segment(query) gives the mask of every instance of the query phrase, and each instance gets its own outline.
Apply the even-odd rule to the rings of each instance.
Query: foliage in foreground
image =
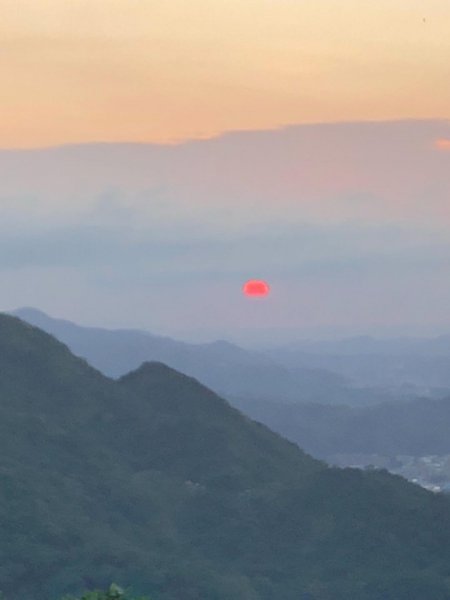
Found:
[[[112,583],[106,591],[102,591],[98,590],[85,592],[79,599],[72,596],[66,596],[61,600],[151,600],[147,596],[146,598],[142,597],[138,598],[136,597],[132,598],[128,593],[116,584]]]

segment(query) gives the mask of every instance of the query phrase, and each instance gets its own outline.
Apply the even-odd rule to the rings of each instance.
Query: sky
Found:
[[[2,75],[0,122],[0,280],[3,311],[30,305],[81,323],[111,327],[137,327],[196,341],[223,338],[249,345],[281,343],[300,338],[357,335],[436,335],[450,332],[450,50],[448,1],[284,0],[195,0],[191,1],[83,0],[4,0],[0,5],[0,71]],[[272,291],[266,299],[245,298],[240,289],[247,278],[267,279]]]
[[[0,138],[2,147],[36,147],[74,142],[105,141],[173,142],[193,138],[209,137],[231,130],[266,129],[297,123],[414,118],[449,118],[450,97],[450,37],[448,33],[450,2],[444,0],[200,0],[1,0],[0,23],[2,90],[0,118]]]

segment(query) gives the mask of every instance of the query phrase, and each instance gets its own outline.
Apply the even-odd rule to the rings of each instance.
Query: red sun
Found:
[[[260,297],[267,296],[270,290],[269,285],[265,281],[261,280],[249,280],[244,284],[243,289],[243,293],[247,296],[256,297]]]

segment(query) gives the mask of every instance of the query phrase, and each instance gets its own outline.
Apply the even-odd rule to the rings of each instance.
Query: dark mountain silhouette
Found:
[[[106,587],[112,580],[149,594],[156,600],[232,599],[247,600],[395,599],[449,599],[450,505],[448,498],[432,494],[388,473],[330,469],[265,427],[245,417],[197,381],[158,363],[147,363],[116,381],[104,376],[49,335],[14,317],[0,314],[0,584],[8,599],[52,600],[66,592],[77,593],[85,587]]]
[[[118,377],[137,367],[144,361],[160,361],[184,373],[197,378],[212,389],[231,400],[235,397],[261,398],[302,402],[344,403],[354,405],[375,403],[392,398],[382,390],[352,388],[343,377],[322,369],[292,368],[281,366],[272,359],[261,353],[245,350],[224,340],[206,344],[190,344],[136,330],[112,330],[79,326],[69,321],[51,318],[41,311],[30,308],[22,308],[12,314],[50,333],[69,346],[72,352],[87,359],[90,364],[109,376]]]

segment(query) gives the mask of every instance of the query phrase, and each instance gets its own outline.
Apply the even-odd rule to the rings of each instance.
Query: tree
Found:
[[[148,598],[143,597],[137,598],[135,597],[133,598],[124,590],[116,584],[112,583],[109,588],[105,591],[101,591],[97,590],[84,592],[80,599],[74,598],[70,596],[66,596],[61,600],[151,600]]]

